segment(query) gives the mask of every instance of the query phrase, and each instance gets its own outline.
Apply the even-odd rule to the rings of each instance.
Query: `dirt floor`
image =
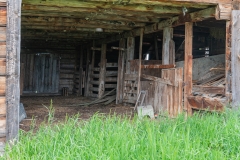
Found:
[[[122,105],[117,105],[114,103],[105,106],[101,104],[97,104],[89,106],[70,106],[72,105],[84,103],[89,102],[93,101],[92,100],[85,97],[81,97],[72,95],[66,97],[60,96],[32,97],[33,96],[25,97],[26,96],[21,97],[21,103],[23,103],[27,116],[20,124],[21,129],[26,131],[30,130],[30,127],[32,123],[32,119],[34,118],[36,122],[36,128],[38,128],[40,124],[47,120],[48,116],[48,109],[45,107],[49,107],[51,100],[52,100],[54,111],[55,109],[54,120],[56,122],[60,122],[65,120],[66,115],[71,116],[78,114],[80,115],[79,118],[84,120],[88,119],[97,112],[100,114],[111,114],[115,113],[119,115],[127,115],[132,116],[134,112],[133,110],[133,106],[128,105],[126,106]]]

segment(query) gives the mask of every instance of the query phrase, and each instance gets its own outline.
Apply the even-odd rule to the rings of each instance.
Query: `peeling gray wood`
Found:
[[[232,13],[232,47],[231,52],[232,50],[231,57],[231,58],[232,78],[232,104],[234,108],[239,108],[240,102],[240,64],[240,44],[239,46],[240,38],[240,10],[233,10]]]
[[[21,16],[21,0],[8,0],[7,11],[7,37],[6,41],[7,49],[6,68],[7,78],[6,86],[7,86],[6,92],[7,114],[7,133],[6,138],[9,142],[9,140],[18,139],[19,123],[19,112],[20,90],[19,84],[20,74],[20,46]]]

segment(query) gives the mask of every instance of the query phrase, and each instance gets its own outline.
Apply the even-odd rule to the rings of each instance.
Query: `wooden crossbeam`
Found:
[[[178,87],[178,83],[176,82],[172,82],[169,80],[157,77],[143,74],[141,76],[142,78],[154,81],[169,85],[173,86]]]
[[[186,15],[184,18],[182,14],[181,16],[176,16],[166,20],[161,21],[161,22],[150,25],[144,27],[144,33],[147,34],[157,32],[161,30],[163,30],[163,28],[172,26],[173,27],[174,27],[186,24],[184,23],[187,22],[194,22],[201,21],[206,19],[213,18],[215,17],[215,13],[216,7],[211,7],[213,8],[210,8],[187,14]],[[102,39],[95,42],[98,44],[103,42],[108,43],[116,41],[122,38],[124,38],[131,37],[131,36],[135,37],[140,35],[140,28],[125,32],[116,36],[113,36],[106,39]]]
[[[173,68],[176,66],[171,64],[169,65],[141,65],[141,68],[145,68],[143,69],[149,68],[153,68],[164,69]]]
[[[36,1],[28,0],[23,0],[22,10],[44,10],[49,11],[53,10],[54,11],[61,9],[62,12],[92,12],[98,12],[98,13],[102,11],[105,13],[109,12],[112,13],[125,14],[131,12],[147,13],[158,14],[163,14],[167,13],[178,14],[182,13],[182,8],[180,7],[173,7],[157,5],[152,5],[150,6],[138,4],[128,5],[123,5],[104,3],[100,3],[82,2],[77,0],[65,1],[54,0],[50,1],[34,0]]]

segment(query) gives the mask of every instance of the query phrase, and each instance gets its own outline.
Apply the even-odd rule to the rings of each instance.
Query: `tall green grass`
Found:
[[[19,142],[11,148],[7,147],[4,159],[19,160],[70,160],[127,160],[131,159],[144,160],[178,160],[188,159],[201,160],[210,159],[208,160],[240,159],[240,126],[239,111],[226,111],[225,113],[219,114],[215,113],[211,114],[196,114],[192,117],[185,120],[184,116],[180,116],[176,119],[171,119],[149,120],[148,119],[140,120],[136,118],[130,120],[129,118],[116,116],[103,116],[97,114],[87,121],[79,121],[78,116],[66,119],[65,123],[54,125],[43,126],[35,133],[21,131]]]

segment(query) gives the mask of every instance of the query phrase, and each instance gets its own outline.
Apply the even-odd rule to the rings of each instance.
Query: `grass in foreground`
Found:
[[[7,147],[4,159],[19,160],[17,159],[46,160],[62,159],[67,160],[88,160],[101,160],[126,160],[130,159],[147,160],[154,159],[152,160],[168,159],[173,160],[177,159],[181,160],[186,159],[190,160],[195,159],[203,160],[207,159],[211,160],[236,159],[240,159],[240,127],[239,112],[227,111],[226,113],[220,114],[201,114],[201,116],[197,114],[186,120],[181,116],[174,120],[168,119],[158,121],[144,120],[138,120],[136,117],[133,121],[126,118],[115,116],[105,116],[95,115],[88,121],[79,122],[78,116],[71,118],[67,118],[65,123],[52,126],[42,126],[37,133],[21,131],[19,142],[11,148]]]

